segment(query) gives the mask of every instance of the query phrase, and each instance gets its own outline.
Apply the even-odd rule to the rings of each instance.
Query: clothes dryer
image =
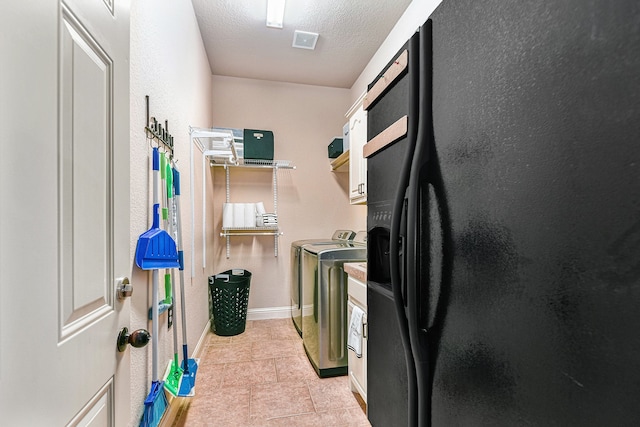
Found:
[[[305,239],[292,242],[291,247],[291,300],[291,317],[298,334],[302,337],[302,329],[301,292],[302,285],[300,272],[301,254],[302,248],[307,245],[323,245],[339,243],[351,241],[355,237],[356,233],[350,230],[336,230],[330,238],[320,239]]]

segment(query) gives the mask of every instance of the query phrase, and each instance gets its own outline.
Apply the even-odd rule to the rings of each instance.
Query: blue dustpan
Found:
[[[177,247],[175,241],[166,231],[159,228],[159,204],[154,204],[153,224],[151,228],[140,236],[137,243],[135,258],[136,265],[143,270],[149,270],[165,268],[176,268],[180,266],[178,259]]]
[[[154,147],[152,160],[153,172],[153,223],[151,228],[140,236],[137,243],[135,258],[136,265],[143,270],[152,270],[164,268],[176,268],[180,266],[178,259],[178,254],[175,240],[164,230],[159,227],[159,209],[158,192],[159,156],[157,147]]]

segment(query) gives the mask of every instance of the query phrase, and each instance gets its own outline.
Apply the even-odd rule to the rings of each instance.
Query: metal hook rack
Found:
[[[155,117],[150,117],[149,106],[149,95],[145,95],[146,111],[146,120],[145,131],[148,139],[154,140],[165,147],[170,154],[173,158],[174,137],[168,132],[168,120],[165,120],[164,128],[161,123],[159,123]]]

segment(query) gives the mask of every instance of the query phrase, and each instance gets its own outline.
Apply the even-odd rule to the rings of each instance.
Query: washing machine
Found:
[[[305,245],[323,245],[348,242],[354,239],[356,232],[349,230],[336,230],[333,234],[331,238],[319,239],[309,239],[294,241],[291,245],[291,317],[298,334],[302,337],[302,321],[301,300],[300,298],[302,285],[300,272],[301,250]]]
[[[319,377],[329,377],[347,374],[348,363],[347,340],[348,323],[347,314],[347,274],[344,270],[344,262],[366,262],[366,232],[362,231],[357,233],[353,241],[321,245],[305,245],[302,249],[301,275],[302,279],[302,335],[304,348],[309,359]]]

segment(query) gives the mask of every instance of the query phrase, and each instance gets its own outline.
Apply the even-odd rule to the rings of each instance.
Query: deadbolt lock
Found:
[[[116,279],[116,294],[118,299],[121,300],[131,296],[133,292],[133,287],[130,283],[128,277],[126,277]]]

